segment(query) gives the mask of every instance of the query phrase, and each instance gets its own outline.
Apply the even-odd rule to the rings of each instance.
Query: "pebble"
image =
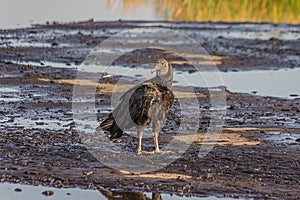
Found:
[[[55,193],[53,191],[49,190],[42,192],[43,195],[47,196],[51,196]]]

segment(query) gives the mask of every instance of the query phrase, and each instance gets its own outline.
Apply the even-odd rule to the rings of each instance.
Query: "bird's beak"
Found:
[[[152,69],[151,72],[151,73],[155,73],[153,72],[157,71],[157,67],[155,66],[156,67]]]
[[[109,74],[105,75],[103,75],[102,78],[110,78],[114,76],[115,75]]]

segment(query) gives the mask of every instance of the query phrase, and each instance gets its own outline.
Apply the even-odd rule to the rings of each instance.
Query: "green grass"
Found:
[[[300,24],[300,0],[123,0],[124,9],[133,8],[137,8],[148,1],[149,2],[154,2],[157,15],[166,20],[177,21],[200,21],[205,22],[210,21],[217,22],[215,21],[232,22],[258,22],[283,23]]]

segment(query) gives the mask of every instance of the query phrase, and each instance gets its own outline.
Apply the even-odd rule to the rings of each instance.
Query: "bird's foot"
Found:
[[[154,153],[157,154],[161,153],[159,149],[155,149]]]
[[[165,150],[160,153],[162,154],[174,154],[174,152],[173,151]]]
[[[174,152],[166,150],[160,151],[161,150],[156,150],[152,152],[155,154],[160,154],[161,155],[166,154],[173,154]]]
[[[154,152],[149,151],[151,152],[147,151],[143,151],[137,154],[140,154],[138,155],[144,154],[142,155],[147,155],[154,154]]]
[[[152,151],[137,151],[137,152],[140,156],[141,154],[146,155],[151,155],[159,153],[160,152]]]
[[[142,149],[137,149],[137,154],[139,154],[139,155],[143,153]]]
[[[140,155],[142,154],[145,155],[162,154],[172,154],[175,152],[169,151],[162,151],[158,150],[150,151],[144,151],[140,150],[136,152]]]
[[[153,150],[155,151],[143,152],[143,154],[153,154],[151,155],[156,154],[161,154],[161,151],[159,150]]]

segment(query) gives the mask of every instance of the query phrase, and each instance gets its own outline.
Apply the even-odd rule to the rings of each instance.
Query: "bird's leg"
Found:
[[[138,135],[138,144],[137,153],[140,154],[142,153],[142,132],[143,128],[142,127],[138,127],[137,129]]]
[[[162,124],[160,120],[158,120],[157,122],[156,120],[156,124],[154,121],[153,125],[154,139],[154,143],[155,151],[153,152],[158,153],[160,152],[159,147],[158,141],[158,137],[161,127]]]
[[[155,152],[156,153],[160,152],[158,142],[158,134],[160,133],[155,131],[154,134],[154,138]]]

